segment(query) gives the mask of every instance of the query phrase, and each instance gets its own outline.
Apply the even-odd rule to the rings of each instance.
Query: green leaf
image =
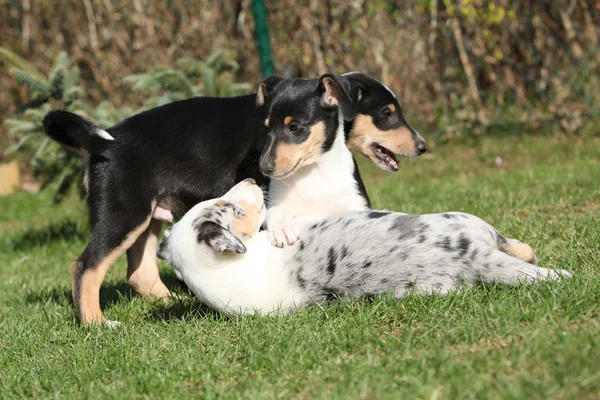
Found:
[[[50,97],[51,89],[49,83],[45,79],[41,78],[41,79],[31,74],[24,70],[20,69],[16,69],[13,71],[13,75],[18,84],[24,86],[32,91],[40,94],[45,97]]]
[[[40,80],[44,80],[45,78],[35,67],[17,54],[6,48],[0,46],[0,61],[2,61],[6,64],[15,68],[26,72],[33,77]]]

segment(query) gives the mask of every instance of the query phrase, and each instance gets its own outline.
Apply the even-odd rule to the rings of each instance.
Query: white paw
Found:
[[[112,320],[107,320],[104,322],[104,326],[110,328],[110,329],[114,329],[118,328],[123,327],[123,324],[118,321]]]
[[[300,238],[296,225],[293,219],[285,218],[274,222],[269,225],[268,230],[268,235],[269,239],[274,246],[282,248],[287,244],[291,246],[297,242]]]
[[[565,270],[559,269],[554,270],[550,269],[542,268],[538,268],[537,273],[537,279],[544,280],[555,280],[567,278],[572,278],[573,275],[569,272]]]
[[[565,279],[572,278],[573,274],[566,270],[558,269],[554,270],[549,270],[549,274],[548,275],[549,279]]]

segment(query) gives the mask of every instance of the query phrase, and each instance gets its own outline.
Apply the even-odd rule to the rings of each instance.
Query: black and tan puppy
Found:
[[[198,202],[222,195],[244,178],[253,178],[264,187],[268,181],[259,171],[258,160],[266,139],[265,129],[266,109],[259,100],[263,91],[273,90],[283,78],[271,77],[262,83],[258,94],[227,98],[195,98],[165,105],[133,116],[105,131],[75,114],[64,111],[54,111],[45,116],[44,125],[47,134],[59,142],[84,153],[87,167],[86,176],[91,227],[91,238],[85,250],[71,266],[74,302],[83,323],[105,323],[99,304],[99,291],[107,271],[119,256],[127,250],[128,264],[127,281],[138,293],[163,298],[170,293],[159,277],[156,258],[157,237],[163,221],[172,219],[172,211],[185,211]],[[374,160],[383,169],[396,170],[388,159],[392,153],[403,154],[409,128],[402,117],[393,125],[381,125],[376,121],[388,110],[397,114],[401,111],[395,96],[380,83],[363,74],[351,73],[348,77],[355,95],[356,119],[348,120],[348,135],[357,150]],[[390,103],[397,108],[391,110]]]

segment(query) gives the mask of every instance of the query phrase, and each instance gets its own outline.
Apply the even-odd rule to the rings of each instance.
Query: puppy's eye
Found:
[[[388,108],[387,107],[383,109],[382,113],[382,117],[385,118],[391,118],[392,114],[392,111]]]
[[[288,128],[290,132],[297,132],[299,128],[299,125],[297,123],[293,122],[289,124]]]

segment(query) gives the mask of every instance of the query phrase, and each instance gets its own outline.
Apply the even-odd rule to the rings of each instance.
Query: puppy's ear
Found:
[[[256,107],[259,107],[265,104],[267,98],[269,94],[284,78],[276,75],[272,75],[263,80],[258,86],[257,90],[256,99]]]
[[[197,238],[198,242],[204,242],[215,250],[220,253],[233,253],[242,254],[246,252],[247,250],[245,246],[240,239],[235,236],[232,232],[211,221],[204,221],[198,228],[198,234]]]
[[[342,114],[343,120],[350,121],[354,119],[356,114],[356,107],[350,96],[351,90],[351,85],[347,78],[339,75],[327,74],[320,77],[320,82],[318,90],[320,94],[323,105],[327,107],[338,106]]]

